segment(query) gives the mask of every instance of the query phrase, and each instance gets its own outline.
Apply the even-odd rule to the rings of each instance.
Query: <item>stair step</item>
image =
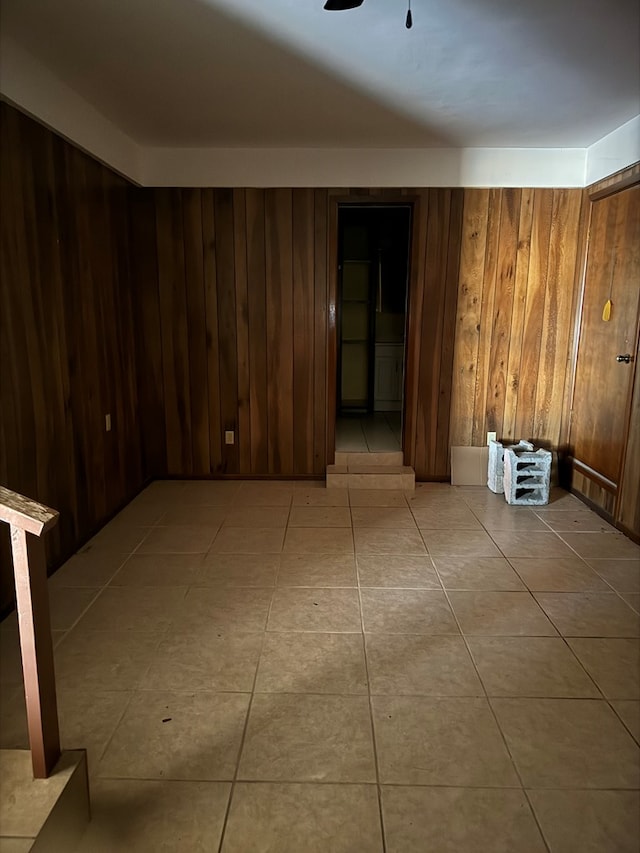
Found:
[[[412,467],[406,466],[395,466],[387,465],[383,466],[369,465],[327,465],[326,488],[377,489],[410,490],[415,489],[415,473]]]
[[[393,452],[335,452],[335,463],[339,465],[359,465],[390,466],[403,466],[403,451],[397,451]]]

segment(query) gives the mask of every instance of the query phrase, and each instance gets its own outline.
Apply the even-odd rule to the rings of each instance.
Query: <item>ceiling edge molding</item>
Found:
[[[94,107],[50,72],[47,68],[7,37],[0,39],[0,93],[3,99],[14,105],[84,151],[135,183],[140,183],[140,168],[143,154],[139,146],[128,136]]]
[[[590,185],[603,179],[640,161],[640,114],[591,145],[587,150],[585,178],[585,185]]]
[[[418,149],[238,148],[147,148],[144,153],[142,180],[144,186],[298,187],[583,187],[585,172],[585,149],[475,149],[427,148]]]

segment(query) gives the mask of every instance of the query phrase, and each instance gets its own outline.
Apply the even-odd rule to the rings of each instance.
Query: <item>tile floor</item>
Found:
[[[401,412],[376,412],[370,415],[354,416],[339,416],[336,421],[336,452],[396,452],[401,450]]]
[[[63,745],[88,747],[94,817],[81,851],[196,851],[301,853],[423,853],[637,853],[639,848],[640,728],[640,550],[567,493],[555,492],[548,508],[512,508],[487,490],[424,484],[411,493],[327,490],[315,483],[155,482],[50,579]],[[2,747],[27,746],[15,624],[11,618],[0,627],[2,654]]]

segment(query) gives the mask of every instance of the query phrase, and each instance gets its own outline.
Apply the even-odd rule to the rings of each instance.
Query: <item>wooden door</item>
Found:
[[[636,366],[640,293],[640,185],[593,202],[573,400],[570,438],[574,457],[574,470],[579,480],[578,489],[597,502],[609,515],[615,516],[616,498],[621,480],[622,466],[628,434],[631,394]],[[603,320],[603,311],[609,297],[612,305],[609,321]],[[629,361],[618,361],[617,356],[630,356]],[[580,478],[585,478],[591,486],[580,485]]]

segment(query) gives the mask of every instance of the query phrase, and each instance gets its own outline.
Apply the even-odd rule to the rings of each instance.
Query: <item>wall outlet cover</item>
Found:
[[[494,431],[490,432],[487,432],[487,445],[489,445],[491,441],[496,441],[497,439],[497,433]]]
[[[235,435],[233,430],[226,430],[225,433],[225,444],[228,445],[233,445],[235,441]]]

